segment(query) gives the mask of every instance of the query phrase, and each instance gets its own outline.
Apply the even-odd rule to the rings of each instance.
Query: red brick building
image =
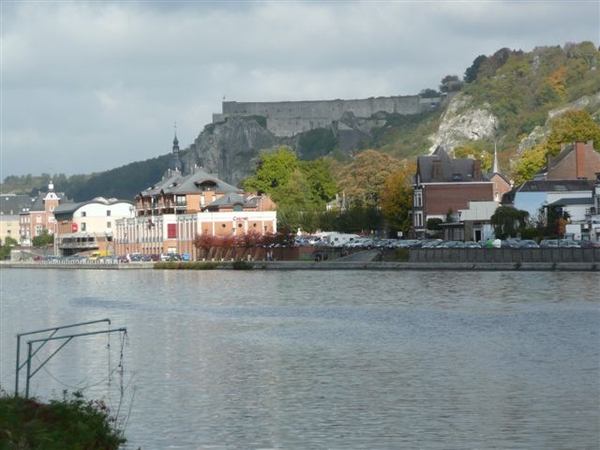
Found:
[[[582,179],[595,180],[596,173],[600,172],[600,153],[594,150],[593,141],[586,142],[577,141],[564,147],[559,154],[555,156],[547,155],[546,179],[551,180],[569,180]]]
[[[445,221],[449,215],[454,221],[460,221],[459,211],[469,209],[469,202],[478,201],[494,201],[494,183],[484,176],[481,169],[481,162],[471,158],[451,158],[442,147],[438,147],[432,155],[419,157],[417,161],[417,172],[415,178],[413,202],[413,226],[414,234],[418,237],[426,236],[427,220],[433,218],[439,218]]]

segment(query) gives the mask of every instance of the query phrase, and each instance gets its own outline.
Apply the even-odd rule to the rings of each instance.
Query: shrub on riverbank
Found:
[[[13,449],[26,450],[34,449],[55,450],[116,450],[126,441],[121,432],[114,427],[115,421],[103,401],[86,401],[81,394],[77,392],[69,395],[65,394],[63,400],[52,400],[48,403],[43,403],[33,398],[28,399],[3,393],[0,397],[0,449],[5,450]]]
[[[153,265],[154,269],[181,270],[210,270],[214,269],[218,267],[219,263],[215,262],[201,261],[171,261],[169,262],[158,262]]]

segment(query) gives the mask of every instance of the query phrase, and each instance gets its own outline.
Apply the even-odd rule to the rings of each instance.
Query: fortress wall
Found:
[[[345,112],[350,112],[360,118],[368,118],[378,112],[406,114],[415,114],[430,107],[430,101],[423,102],[418,95],[413,96],[400,96],[350,100],[301,101],[279,102],[246,102],[226,101],[222,103],[222,114],[213,114],[213,123],[222,121],[227,117],[233,115],[259,115],[267,118],[267,128],[276,135],[283,136],[289,136],[318,127],[326,127],[335,121],[339,121]]]

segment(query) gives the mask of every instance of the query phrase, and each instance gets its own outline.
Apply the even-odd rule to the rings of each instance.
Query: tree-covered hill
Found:
[[[29,175],[23,176],[9,176],[5,178],[0,189],[2,193],[12,192],[29,194],[33,196],[37,195],[38,191],[47,191],[48,182],[52,181],[57,192],[65,192],[68,198],[78,202],[90,200],[97,197],[114,198],[125,200],[132,200],[141,191],[162,178],[168,167],[171,155],[166,155],[144,161],[136,162],[107,171],[88,175],[75,175],[68,177],[63,174],[42,174],[38,176]]]

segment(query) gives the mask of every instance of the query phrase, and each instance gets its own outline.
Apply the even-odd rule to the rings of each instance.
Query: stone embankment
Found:
[[[245,262],[241,265],[237,265],[232,261],[223,261],[211,262],[216,270],[231,270],[235,269],[256,270],[374,270],[382,271],[391,270],[422,270],[513,271],[587,271],[596,272],[600,271],[600,249],[595,249],[591,252],[582,252],[587,249],[572,249],[580,251],[552,252],[516,253],[512,251],[503,252],[498,249],[487,249],[481,252],[431,251],[411,253],[411,259],[407,262],[378,261],[380,251],[372,250],[357,252],[342,258],[318,261],[310,260],[258,261]],[[2,262],[0,268],[64,269],[125,270],[154,269],[154,262],[115,263],[78,263]]]

